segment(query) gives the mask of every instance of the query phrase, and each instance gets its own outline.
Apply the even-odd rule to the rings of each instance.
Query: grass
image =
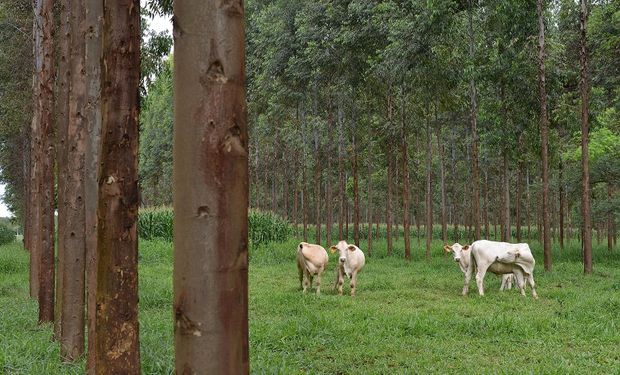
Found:
[[[535,243],[532,247],[538,262],[535,275],[540,299],[524,298],[515,291],[499,292],[500,280],[491,275],[486,278],[487,294],[484,298],[477,297],[474,282],[469,298],[460,296],[463,277],[458,267],[442,255],[440,241],[433,242],[433,257],[429,262],[423,258],[423,249],[414,245],[412,262],[402,261],[402,244],[398,242],[395,257],[385,257],[385,242],[378,242],[359,279],[358,296],[336,296],[333,291],[335,256],[331,256],[329,267],[323,279],[323,295],[300,293],[294,256],[297,240],[275,245],[264,245],[250,252],[250,348],[251,372],[258,374],[304,374],[505,373],[586,373],[601,374],[620,373],[620,250],[610,255],[603,246],[594,250],[594,275],[583,277],[578,244],[561,252],[555,248],[553,272],[543,272],[541,250]],[[35,303],[28,298],[28,279],[27,254],[16,244],[0,247],[0,374],[83,374],[83,361],[75,365],[60,365],[57,344],[51,342],[52,327],[36,325],[37,313]],[[170,242],[142,241],[140,247],[140,301],[142,371],[146,374],[173,374],[173,352],[171,298],[172,251]]]

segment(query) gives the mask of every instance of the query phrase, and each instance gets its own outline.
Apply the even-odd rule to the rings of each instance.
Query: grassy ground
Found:
[[[472,295],[467,298],[460,296],[463,277],[456,264],[441,254],[442,243],[433,243],[433,260],[427,261],[422,258],[423,249],[414,242],[414,261],[406,262],[400,258],[402,249],[392,258],[385,257],[385,244],[380,242],[359,278],[358,296],[336,296],[333,291],[335,256],[331,258],[323,283],[323,296],[300,293],[294,261],[296,239],[284,244],[263,246],[251,253],[250,272],[250,336],[252,373],[315,374],[488,373],[620,373],[620,250],[610,256],[603,247],[595,249],[594,276],[583,277],[578,245],[563,251],[554,250],[554,272],[544,273],[540,248],[532,246],[538,263],[535,274],[540,299],[522,298],[516,291],[498,292],[500,281],[491,274],[486,278],[487,296],[479,298],[472,281]],[[36,325],[36,304],[28,298],[27,254],[17,245],[0,247],[0,374],[83,374],[83,362],[76,365],[60,365],[57,344],[51,342],[52,327]],[[141,356],[144,374],[173,374],[171,291],[172,251],[169,243],[142,241],[140,247]]]

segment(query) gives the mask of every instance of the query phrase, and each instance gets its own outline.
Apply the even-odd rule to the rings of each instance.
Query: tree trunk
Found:
[[[86,99],[85,115],[88,137],[86,148],[85,163],[86,173],[84,187],[85,196],[86,260],[87,307],[88,327],[88,347],[87,370],[89,374],[95,374],[96,348],[96,315],[97,265],[97,220],[99,166],[100,158],[102,117],[101,110],[101,54],[102,42],[101,33],[102,25],[103,5],[100,0],[86,0],[85,5],[85,39]]]
[[[402,170],[403,188],[402,192],[403,206],[403,221],[404,243],[405,260],[411,260],[410,228],[410,183],[408,163],[408,152],[407,133],[405,127],[404,115],[402,121],[401,132]]]
[[[40,234],[41,220],[39,200],[40,195],[39,186],[41,163],[41,101],[40,94],[42,82],[40,82],[43,63],[42,38],[42,25],[41,12],[43,4],[41,0],[35,0],[34,5],[33,31],[34,39],[33,52],[34,60],[33,83],[33,111],[32,120],[30,126],[30,178],[29,185],[30,189],[29,204],[29,227],[28,248],[30,252],[29,273],[30,298],[38,300],[39,294],[40,256]]]
[[[391,257],[393,248],[392,241],[392,233],[393,211],[392,204],[393,186],[393,182],[394,166],[392,152],[389,146],[386,155],[388,165],[387,174],[387,187],[386,222],[386,228],[387,250],[387,255]]]
[[[332,145],[333,129],[333,123],[334,121],[331,97],[330,95],[328,107],[328,137],[326,157],[327,161],[327,169],[325,177],[326,203],[326,242],[327,246],[331,246],[332,242],[333,209],[332,186],[332,178],[333,174],[332,167],[332,156],[333,149]]]
[[[470,119],[472,138],[472,158],[471,158],[473,198],[473,209],[472,214],[475,231],[475,241],[481,238],[480,216],[480,183],[478,159],[478,152],[477,115],[477,92],[475,82],[473,76],[470,80]],[[468,18],[469,50],[470,61],[474,62],[475,58],[475,34],[473,28],[473,7],[472,2],[469,3]]]
[[[484,192],[485,198],[484,197],[485,205],[484,220],[485,226],[485,239],[490,239],[490,235],[489,214],[489,191],[488,174],[486,169],[484,173],[485,177]]]
[[[57,236],[57,258],[58,256],[56,279],[56,296],[54,336],[58,342],[61,338],[61,318],[62,312],[61,305],[63,293],[62,291],[64,267],[66,261],[64,256],[65,238],[68,232],[66,225],[66,201],[68,197],[65,193],[68,175],[67,166],[68,149],[67,144],[67,136],[69,117],[70,75],[70,67],[69,63],[71,30],[70,25],[70,14],[71,1],[67,0],[61,2],[60,19],[59,55],[57,86],[57,135],[56,139],[57,145],[57,207],[58,213]]]
[[[338,103],[338,127],[339,125],[338,134],[338,164],[339,186],[339,233],[338,237],[339,241],[344,239],[343,229],[345,217],[345,204],[346,198],[343,154],[344,138],[343,122],[343,118],[342,107],[340,101]]]
[[[372,255],[372,251],[373,229],[373,201],[372,178],[373,163],[372,158],[372,153],[373,152],[369,153],[368,168],[367,178],[368,190],[368,221],[367,219],[368,225],[368,238],[367,253],[370,258]]]
[[[582,233],[584,274],[592,274],[592,250],[591,227],[590,206],[589,189],[589,153],[588,149],[589,135],[589,96],[586,37],[587,23],[587,0],[580,0],[580,65],[581,69],[580,76],[581,107],[582,151],[582,206],[583,228]]]
[[[354,242],[358,247],[360,244],[360,215],[359,192],[359,186],[358,163],[357,146],[357,142],[355,134],[353,134],[352,143],[352,152],[353,156],[352,165],[353,180],[354,184],[353,186],[354,204]],[[355,128],[353,131],[355,132]]]
[[[71,4],[70,26],[71,30],[70,45],[70,61],[71,89],[69,99],[69,122],[67,132],[67,175],[65,209],[67,232],[62,233],[65,247],[62,251],[64,256],[61,303],[62,307],[61,358],[66,361],[72,362],[77,360],[83,354],[84,348],[85,247],[86,243],[85,222],[85,192],[84,188],[85,172],[85,163],[87,136],[86,122],[84,117],[86,101],[85,52],[85,40],[83,36],[85,11],[83,2],[73,0]]]
[[[607,229],[607,243],[608,251],[611,252],[613,248],[613,237],[614,220],[613,213],[610,211],[607,216],[607,221],[606,225]],[[607,182],[607,197],[610,202],[613,196],[613,188],[611,184]]]
[[[502,172],[502,222],[501,229],[502,227],[501,241],[510,242],[511,238],[510,221],[510,183],[509,179],[508,158],[508,152],[506,149],[502,149],[502,156],[503,163]]]
[[[105,1],[103,14],[102,103],[102,137],[98,209],[98,250],[96,299],[97,303],[96,330],[96,371],[100,374],[122,373],[129,374],[139,374],[140,368],[138,317],[138,255],[137,220],[139,200],[137,167],[138,139],[140,57],[139,53],[140,33],[139,0],[121,2]],[[182,66],[182,54],[176,54],[175,67]],[[188,140],[182,149],[193,150]],[[192,264],[203,264],[194,258]]]
[[[54,58],[55,51],[54,44],[54,29],[53,0],[37,0],[37,18],[41,23],[41,45],[42,63],[38,81],[39,86],[40,134],[39,144],[40,152],[39,194],[38,199],[40,207],[39,246],[40,263],[38,300],[39,304],[39,323],[53,322],[54,316],[55,269],[54,232],[54,164],[55,160],[54,141]]]
[[[531,228],[530,207],[530,188],[529,171],[529,167],[527,167],[526,170],[526,195],[527,199],[526,212],[526,218],[527,232],[528,242],[531,242]]]
[[[303,221],[303,236],[304,242],[308,242],[308,202],[307,181],[306,174],[305,157],[302,163],[302,199]]]
[[[543,202],[542,206],[543,214],[543,239],[544,261],[544,267],[546,271],[550,271],[552,266],[552,260],[550,236],[549,196],[548,148],[548,131],[549,123],[547,115],[546,97],[545,58],[545,44],[544,33],[545,29],[544,22],[544,13],[543,0],[537,0],[537,9],[539,25],[539,52],[538,56],[539,60],[539,83],[540,115],[541,148],[543,192],[542,198]]]
[[[523,187],[522,189],[523,181],[523,161],[518,161],[517,185],[516,200],[515,204],[516,214],[516,240],[519,244],[522,239],[522,219],[521,214]],[[519,149],[522,150],[521,146]]]
[[[314,135],[314,147],[315,157],[314,180],[314,187],[315,209],[315,243],[320,245],[321,241],[321,212],[320,208],[321,196],[321,164],[320,157],[321,151],[320,151],[318,135],[318,131],[315,124]]]
[[[437,134],[436,134],[438,146],[440,169],[440,178],[441,200],[441,213],[442,239],[443,243],[447,243],[448,239],[447,234],[446,211],[446,197],[445,174],[445,169],[444,148],[442,136],[442,127],[440,122],[436,121],[437,123]]]
[[[430,252],[433,230],[432,198],[432,133],[429,121],[428,119],[426,128],[427,138],[427,145],[426,168],[426,258],[431,259],[431,250]]]
[[[174,301],[176,373],[198,374],[215,373],[244,374],[249,373],[248,342],[248,230],[247,224],[248,196],[248,142],[245,85],[244,10],[241,2],[192,1],[174,1],[175,67],[175,145],[174,158],[175,259],[174,272]],[[201,179],[195,179],[196,171],[200,171]],[[205,71],[203,67],[206,61],[209,68]]]
[[[559,166],[559,172],[558,181],[559,193],[558,191],[559,197],[559,240],[560,248],[564,250],[564,242],[565,236],[564,229],[565,225],[564,221],[565,217],[565,208],[566,202],[565,202],[563,170],[563,162],[560,157]]]

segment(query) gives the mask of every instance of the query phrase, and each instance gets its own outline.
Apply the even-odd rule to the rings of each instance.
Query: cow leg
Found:
[[[512,289],[512,285],[514,277],[514,274],[510,274],[507,278],[507,288],[508,290]]]
[[[338,295],[342,295],[343,293],[344,276],[343,272],[339,266],[338,270],[337,281],[337,285]]]
[[[474,269],[473,263],[471,261],[470,264],[465,272],[464,286],[462,292],[463,297],[468,295],[469,285]]]
[[[522,296],[525,296],[524,281],[523,273],[519,270],[515,270],[514,274],[516,279],[516,282]]]
[[[311,282],[310,276],[309,272],[305,269],[304,268],[303,275],[303,293],[306,293],[309,286]]]
[[[351,290],[351,296],[355,296],[357,281],[357,276],[358,272],[357,271],[353,271],[351,278],[350,286]]]
[[[480,296],[484,296],[484,287],[483,283],[486,272],[487,269],[489,265],[483,266],[478,265],[478,271],[476,275],[476,282],[479,293]]]
[[[529,274],[531,275],[527,275],[527,281],[531,287],[532,289],[532,294],[535,299],[538,299],[538,297],[537,293],[535,289],[535,284],[533,276],[533,274]]]
[[[316,286],[317,284],[316,294],[319,295],[320,295],[321,277],[322,271],[323,273],[323,268],[320,268],[317,274],[317,281]]]
[[[502,291],[506,289],[506,285],[508,281],[508,279],[504,276],[506,275],[502,275],[501,278],[502,278],[501,281],[500,291]]]

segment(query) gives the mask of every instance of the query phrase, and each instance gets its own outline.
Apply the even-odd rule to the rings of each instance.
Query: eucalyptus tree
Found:
[[[227,373],[242,374],[249,373],[248,320],[248,141],[245,84],[244,8],[241,2],[199,1],[175,1],[174,12],[175,57],[174,70],[175,109],[174,150],[174,276],[174,312],[176,369],[178,373]],[[197,171],[202,178],[196,178]]]
[[[97,248],[96,333],[95,342],[96,356],[94,365],[97,373],[121,373],[138,374],[140,369],[138,311],[138,262],[137,221],[139,200],[137,171],[140,67],[139,49],[140,31],[139,0],[124,2],[105,2],[103,10],[102,39],[102,57],[101,88],[102,118],[101,157],[98,199]]]

